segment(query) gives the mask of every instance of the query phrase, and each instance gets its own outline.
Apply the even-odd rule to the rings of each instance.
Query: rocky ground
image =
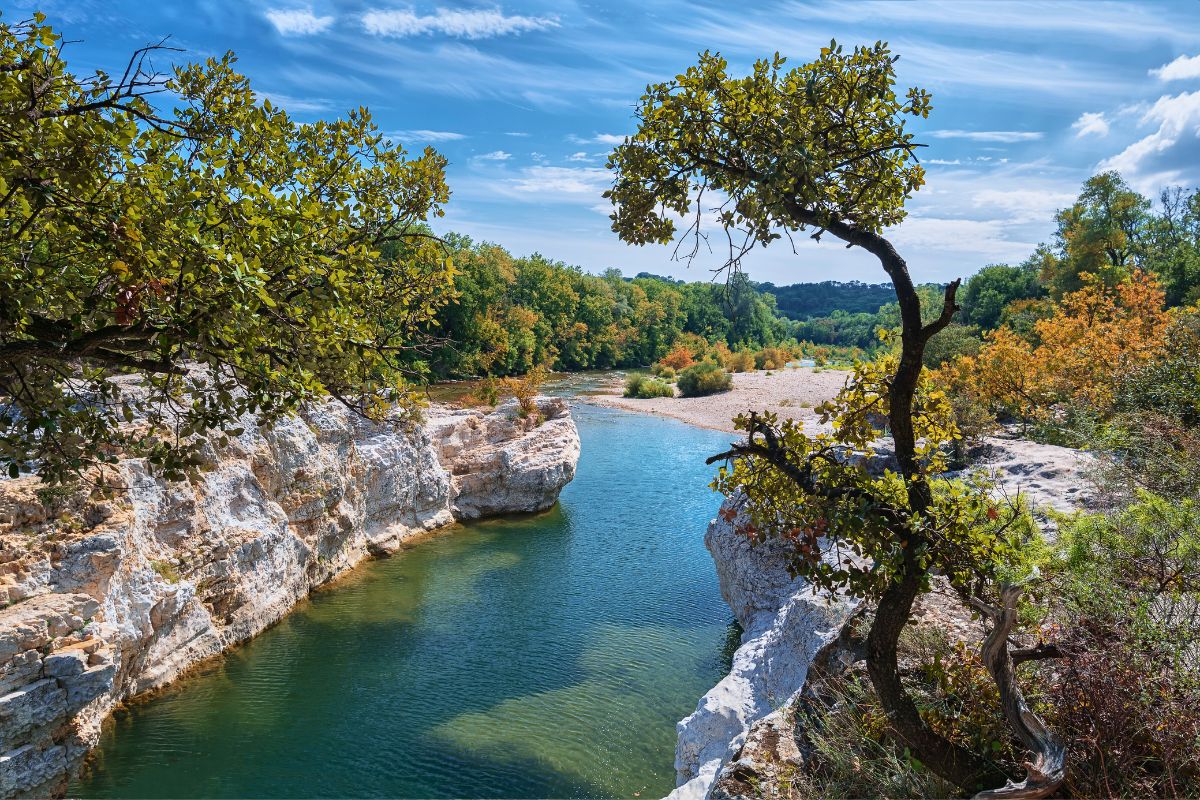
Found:
[[[579,453],[579,438],[564,401],[541,398],[540,417],[520,417],[511,401],[490,413],[434,407],[416,427],[369,423],[331,402],[262,430],[250,424],[227,448],[211,452],[198,480],[171,484],[149,473],[140,461],[126,461],[120,470],[126,488],[109,498],[90,496],[87,491],[49,492],[30,476],[0,482],[0,797],[53,794],[65,788],[65,777],[96,742],[100,724],[117,702],[172,681],[186,668],[262,631],[313,589],[371,555],[393,551],[419,536],[457,520],[549,508],[573,476]]]

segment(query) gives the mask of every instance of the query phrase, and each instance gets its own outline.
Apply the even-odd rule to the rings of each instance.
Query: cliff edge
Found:
[[[491,411],[428,409],[423,423],[408,427],[368,422],[329,402],[261,430],[250,424],[224,448],[208,452],[198,480],[168,484],[135,459],[119,465],[124,488],[108,499],[89,494],[86,486],[70,492],[45,489],[35,477],[0,480],[0,797],[52,794],[64,790],[68,775],[98,739],[100,724],[120,701],[170,682],[192,665],[253,636],[283,616],[306,594],[369,556],[392,552],[414,537],[462,519],[548,509],[574,474],[581,444],[564,400],[539,398],[540,417],[521,417],[512,401]]]

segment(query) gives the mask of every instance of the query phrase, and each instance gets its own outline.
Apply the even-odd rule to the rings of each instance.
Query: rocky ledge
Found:
[[[422,424],[408,427],[369,423],[331,402],[262,430],[251,427],[221,450],[211,452],[198,480],[171,484],[153,476],[139,460],[120,465],[124,488],[110,498],[44,490],[35,478],[0,480],[0,797],[51,795],[65,790],[67,777],[98,739],[100,725],[118,702],[173,681],[185,669],[261,632],[316,587],[370,556],[392,552],[414,537],[462,519],[548,509],[573,476],[579,454],[579,437],[564,401],[539,398],[540,415],[521,417],[511,402],[490,413],[433,408]]]
[[[845,596],[815,591],[802,580],[789,577],[778,541],[755,546],[736,530],[740,500],[732,497],[722,508],[736,513],[720,515],[710,523],[704,541],[715,562],[721,592],[743,630],[741,645],[735,652],[730,673],[701,699],[695,712],[678,724],[676,766],[678,787],[669,800],[697,800],[728,796],[721,785],[740,783],[739,772],[762,772],[762,764],[787,757],[786,749],[794,749],[789,710],[804,687],[815,658],[840,637],[858,604]],[[1010,438],[988,438],[977,455],[976,466],[993,474],[999,492],[1010,498],[1020,495],[1035,508],[1049,507],[1067,512],[1090,504],[1085,476],[1093,457],[1079,451]],[[879,448],[879,462],[886,465],[889,455],[886,444]]]

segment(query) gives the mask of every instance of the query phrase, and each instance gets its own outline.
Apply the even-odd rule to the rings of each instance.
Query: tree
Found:
[[[1045,293],[1038,281],[1038,270],[1029,266],[1013,267],[1001,264],[987,265],[969,279],[962,288],[961,299],[962,310],[961,319],[965,324],[978,326],[982,330],[987,331],[999,327],[1004,310],[1014,301],[1039,298]]]
[[[333,121],[299,124],[267,100],[259,101],[229,54],[159,76],[148,69],[154,46],[137,51],[119,77],[100,72],[83,79],[69,72],[58,36],[39,14],[27,22],[0,25],[0,325],[0,458],[11,475],[31,466],[47,481],[62,481],[124,453],[145,456],[175,478],[185,473],[212,429],[237,432],[246,419],[267,423],[310,399],[331,394],[364,414],[380,418],[395,404],[411,408],[410,382],[421,375],[419,329],[451,295],[453,270],[423,226],[448,198],[443,157],[429,149],[412,159],[378,132],[365,108]],[[382,258],[380,247],[400,242],[402,257]],[[174,106],[155,107],[155,95],[174,96]]]
[[[748,249],[810,230],[817,241],[827,234],[875,255],[893,285],[902,322],[899,352],[877,365],[863,365],[848,389],[823,415],[838,421],[833,434],[809,440],[794,422],[752,413],[737,420],[748,438],[714,460],[733,459],[716,484],[725,491],[747,490],[752,521],[748,534],[782,536],[795,544],[794,568],[822,587],[843,589],[879,600],[867,641],[867,665],[872,684],[898,737],[925,765],[962,787],[975,787],[990,769],[981,756],[949,741],[926,724],[903,683],[897,662],[897,643],[918,594],[927,590],[932,568],[960,575],[988,573],[1008,545],[1003,526],[989,526],[986,497],[933,479],[940,465],[937,447],[954,435],[944,395],[919,392],[925,343],[952,321],[958,280],[947,285],[933,321],[922,321],[921,301],[904,259],[880,232],[904,220],[904,202],[925,182],[912,135],[905,131],[905,117],[927,117],[931,96],[916,87],[897,97],[893,56],[884,43],[846,51],[833,42],[813,61],[785,72],[782,56],[758,61],[745,79],[729,76],[725,59],[709,51],[674,80],[649,86],[640,101],[638,131],[613,151],[612,228],[625,242],[670,244],[680,217],[699,246],[705,198],[716,197],[712,211],[729,245],[729,266],[734,267]],[[847,448],[861,452],[875,436],[872,411],[887,416],[900,472],[875,478],[837,456]],[[846,546],[835,565],[814,554],[821,536]],[[1030,773],[1031,782],[1054,781],[1054,762],[1037,759],[1047,775]],[[1029,730],[1022,718],[1008,717],[1018,734]],[[995,657],[1009,659],[1006,645]]]
[[[1095,275],[1111,286],[1128,276],[1145,246],[1146,227],[1149,220],[1149,201],[1131,189],[1117,172],[1104,172],[1087,179],[1075,205],[1058,213],[1056,239],[1059,246],[1058,258],[1045,261],[1041,279],[1056,299],[1083,286],[1081,275]]]

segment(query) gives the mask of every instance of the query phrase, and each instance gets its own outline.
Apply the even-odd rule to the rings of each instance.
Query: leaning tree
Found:
[[[613,231],[630,244],[671,243],[678,234],[688,257],[694,257],[714,225],[723,236],[732,269],[747,251],[804,233],[817,240],[830,236],[875,255],[894,287],[902,322],[898,351],[885,359],[861,366],[840,396],[820,410],[833,432],[808,438],[794,421],[752,412],[736,420],[747,438],[710,461],[728,460],[715,485],[742,498],[743,532],[755,538],[780,537],[792,543],[791,567],[817,586],[877,601],[867,640],[867,672],[896,735],[929,769],[965,789],[975,789],[996,777],[996,768],[980,755],[950,741],[926,724],[902,679],[896,648],[917,596],[929,589],[932,574],[943,574],[960,596],[992,618],[992,630],[982,653],[998,685],[1006,715],[1017,736],[1036,754],[1026,780],[999,791],[1040,796],[1061,782],[1062,749],[1029,710],[1015,680],[1008,642],[1017,590],[1001,581],[1015,571],[1025,530],[1015,509],[998,510],[983,488],[944,480],[943,445],[957,435],[945,396],[922,382],[922,355],[929,340],[952,321],[958,280],[948,284],[937,318],[923,323],[920,300],[905,261],[882,232],[905,219],[904,202],[925,183],[912,135],[905,130],[906,117],[928,117],[931,95],[917,87],[897,95],[893,56],[884,42],[847,52],[833,42],[816,60],[786,71],[781,56],[757,62],[748,77],[730,77],[725,59],[708,52],[676,79],[648,87],[638,109],[639,129],[610,156]],[[878,435],[874,421],[886,417],[898,468],[872,475],[863,458]]]
[[[365,108],[331,121],[302,124],[254,93],[229,56],[157,73],[152,60],[172,55],[162,44],[138,50],[121,73],[76,76],[64,62],[63,41],[40,14],[25,22],[0,24],[0,463],[12,476],[31,467],[48,481],[64,481],[123,454],[145,456],[175,478],[184,473],[211,430],[234,431],[245,421],[268,422],[310,398],[332,395],[375,417],[409,397],[409,380],[420,367],[420,333],[452,290],[452,268],[423,227],[448,198],[443,157],[430,149],[412,159],[378,132]]]

